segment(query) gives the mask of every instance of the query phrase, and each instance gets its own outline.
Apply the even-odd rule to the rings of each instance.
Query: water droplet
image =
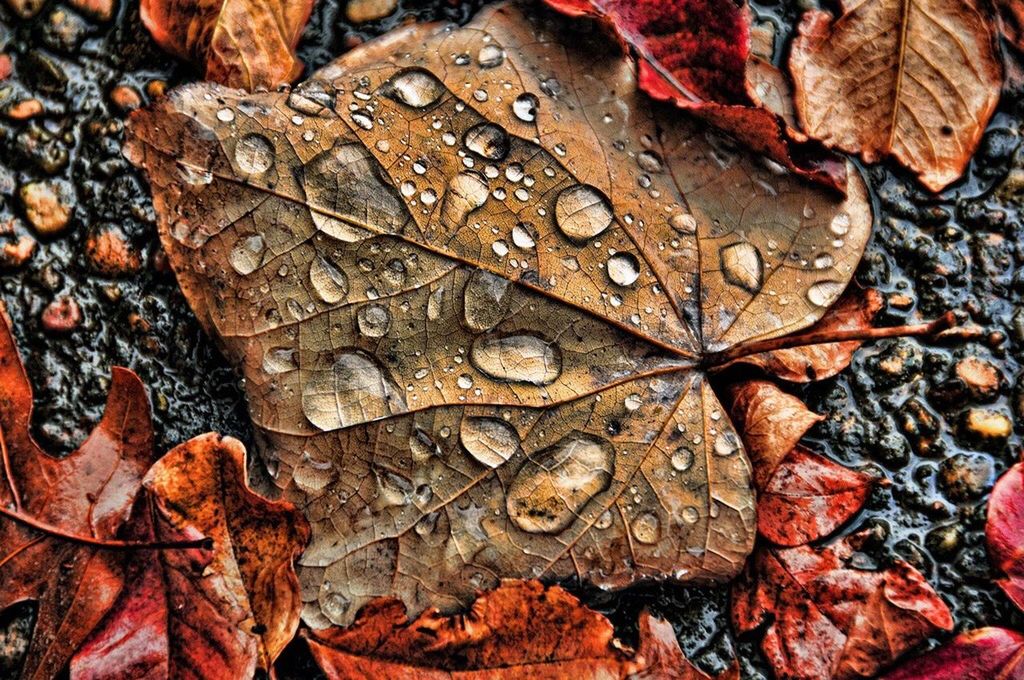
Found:
[[[475,172],[463,172],[456,175],[449,181],[441,209],[442,220],[446,226],[460,226],[465,223],[470,213],[484,204],[489,196],[488,184],[482,176]]]
[[[678,213],[669,218],[669,223],[671,227],[680,233],[688,235],[696,233],[697,227],[697,222],[694,216],[688,213]]]
[[[365,130],[372,130],[374,125],[372,117],[370,113],[364,109],[358,109],[352,112],[351,117],[352,121],[359,127]]]
[[[294,348],[286,347],[271,347],[265,351],[262,363],[262,367],[264,372],[272,375],[287,372],[297,368],[296,351]]]
[[[848,213],[842,212],[834,216],[830,223],[830,228],[833,233],[840,236],[847,234],[851,225],[851,220]]]
[[[326,303],[331,304],[337,303],[347,295],[348,289],[348,280],[346,275],[335,265],[321,256],[317,256],[312,261],[309,271],[309,276],[312,288],[318,297]]]
[[[608,276],[613,283],[623,287],[632,285],[638,279],[640,271],[639,263],[636,257],[628,253],[616,253],[609,258],[606,265],[606,269]]]
[[[441,456],[441,450],[428,433],[419,427],[415,427],[409,438],[410,453],[414,461],[418,463],[423,463],[433,457],[437,457]]]
[[[693,506],[687,506],[682,511],[681,518],[682,516],[683,521],[689,524],[694,524],[698,522],[700,518],[699,510]]]
[[[246,174],[261,174],[270,168],[273,163],[274,153],[274,146],[266,137],[255,133],[251,133],[244,136],[236,143],[234,156],[239,169]]]
[[[504,50],[499,46],[492,43],[486,45],[480,49],[478,56],[478,62],[481,68],[493,68],[499,66],[504,62],[505,56]]]
[[[638,394],[634,393],[627,396],[624,401],[624,405],[627,411],[633,412],[639,409],[642,405],[642,397]]]
[[[688,470],[692,467],[694,460],[694,455],[692,451],[685,447],[679,447],[673,454],[670,460],[671,466],[676,470],[680,472],[684,472]]]
[[[735,434],[731,432],[722,432],[716,438],[713,449],[715,454],[719,456],[728,456],[737,452],[740,447],[739,442]]]
[[[332,111],[335,106],[335,89],[329,84],[321,80],[311,79],[300,83],[293,88],[287,99],[288,106],[301,113],[311,116],[315,116],[327,111]]]
[[[652,512],[644,512],[637,516],[631,523],[631,531],[635,539],[638,543],[650,545],[657,543],[660,536],[660,521],[657,515]]]
[[[416,192],[416,186],[414,182],[406,180],[402,183],[400,187],[400,191],[402,195],[406,198],[411,198]]]
[[[610,510],[605,510],[595,521],[593,526],[600,530],[605,530],[612,526],[613,522],[613,516]]]
[[[346,616],[351,605],[351,601],[343,595],[339,593],[331,593],[324,598],[321,602],[321,609],[325,616],[333,623],[337,625],[346,625],[350,622]]]
[[[467,452],[480,463],[491,468],[496,468],[509,460],[519,448],[520,440],[518,433],[511,425],[500,419],[487,417],[465,417],[460,428],[460,441]]]
[[[473,386],[474,382],[472,377],[468,374],[461,374],[457,380],[457,384],[459,388],[464,389],[469,389]]]
[[[229,123],[235,119],[235,114],[233,110],[225,107],[226,108],[219,109],[216,114],[217,119],[222,122]]]
[[[826,280],[813,283],[808,289],[806,295],[809,302],[818,307],[826,307],[832,304],[840,295],[845,287],[842,282]]]
[[[412,498],[413,490],[412,482],[405,477],[390,470],[379,468],[373,468],[377,484],[377,505],[384,508],[407,505]]]
[[[437,198],[436,192],[432,188],[428,188],[420,193],[420,201],[426,206],[431,206],[436,202]]]
[[[473,96],[476,101],[481,102],[486,102],[488,99],[488,95],[485,89],[478,89],[473,92]]]
[[[662,160],[658,154],[650,150],[645,150],[637,155],[637,163],[641,169],[647,172],[654,173],[661,172],[663,168]]]
[[[360,333],[366,337],[373,338],[378,338],[384,336],[390,328],[391,318],[388,308],[383,305],[374,303],[363,306],[357,312],[357,323]]]
[[[435,321],[440,318],[444,307],[445,286],[442,285],[432,291],[428,297],[426,313],[428,320]]]
[[[518,96],[513,102],[512,107],[514,115],[520,120],[524,122],[535,122],[539,105],[539,100],[537,96],[531,93],[525,93]]]
[[[492,250],[499,258],[504,257],[508,254],[509,250],[507,243],[503,240],[497,240],[492,243]]]
[[[818,269],[825,269],[831,267],[833,264],[833,259],[831,255],[827,253],[822,253],[815,257],[814,262],[814,267]]]
[[[538,337],[530,335],[512,335],[510,336],[489,336],[476,338],[471,348],[470,359],[474,366],[483,373],[495,379],[539,385],[549,385],[559,377],[562,369],[561,353],[557,345],[549,343]]]
[[[499,126],[492,123],[481,123],[470,128],[464,135],[463,142],[468,149],[482,158],[493,160],[503,160],[511,147],[509,137],[505,130]]]
[[[507,512],[510,518],[521,530],[532,533],[558,533],[569,527],[591,499],[609,488],[614,474],[614,448],[607,440],[581,432],[572,432],[550,447],[530,455],[513,479],[506,497]]]
[[[417,68],[409,68],[393,76],[381,86],[380,91],[384,96],[410,107],[420,109],[428,107],[438,101],[445,92],[445,87],[441,81],[432,74],[425,70]]]
[[[520,222],[515,225],[512,232],[512,238],[513,242],[518,248],[525,249],[533,249],[536,245],[537,234],[535,228],[531,223]]]
[[[549,96],[556,97],[562,92],[562,87],[559,81],[554,76],[541,81],[540,86],[542,92]]]
[[[745,241],[731,244],[724,247],[720,250],[720,261],[724,277],[727,282],[753,293],[759,292],[763,283],[763,263],[761,255],[757,248],[751,243]]]
[[[524,177],[524,170],[522,165],[518,163],[511,163],[506,167],[505,174],[506,178],[513,183],[518,182]]]
[[[303,451],[299,462],[292,474],[292,478],[298,487],[306,493],[316,493],[320,492],[336,479],[336,470],[331,460],[320,460],[308,451]]]
[[[472,272],[464,289],[464,318],[466,326],[473,331],[479,332],[487,330],[497,325],[507,315],[511,285],[508,280],[478,268]]]
[[[569,238],[575,241],[585,241],[605,231],[611,224],[614,216],[608,199],[597,189],[589,185],[576,185],[563,190],[557,197],[555,207],[555,220],[560,230]]]
[[[233,269],[240,275],[248,275],[257,269],[262,263],[265,246],[263,237],[257,233],[249,236],[239,238],[236,242],[229,255],[229,261]]]
[[[322,430],[335,430],[389,416],[407,410],[402,392],[375,358],[361,351],[349,351],[340,355],[329,369],[312,371],[311,376],[302,387],[302,407],[304,415],[315,426]]]

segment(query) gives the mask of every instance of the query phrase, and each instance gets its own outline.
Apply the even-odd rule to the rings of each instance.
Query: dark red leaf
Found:
[[[990,558],[997,569],[1006,576],[996,582],[1018,607],[1024,610],[1024,463],[1017,463],[1002,475],[995,484],[988,502],[988,515],[986,525],[986,536]]]
[[[882,680],[1024,680],[1024,635],[1015,631],[994,627],[987,627],[963,633],[942,647],[903,664],[893,671],[883,676]]]

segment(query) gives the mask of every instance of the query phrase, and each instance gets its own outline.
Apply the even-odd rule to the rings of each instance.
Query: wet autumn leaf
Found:
[[[1002,69],[989,20],[976,0],[865,0],[858,2],[843,0],[840,18],[816,9],[805,15],[792,46],[790,64],[795,86],[794,99],[804,131],[827,145],[860,155],[870,163],[890,156],[919,175],[922,184],[937,192],[961,176],[998,102],[1002,76]]]
[[[855,568],[850,560],[863,537],[856,535],[819,550],[805,546],[790,548],[765,548],[758,550],[741,578],[732,587],[732,615],[734,627],[740,632],[749,632],[766,625],[761,647],[779,680],[846,680],[872,677],[936,631],[952,629],[952,619],[947,607],[916,569],[899,560],[885,570],[871,571]]]
[[[74,452],[63,458],[50,457],[31,437],[32,390],[15,345],[6,315],[0,306],[0,452],[0,503],[5,509],[53,528],[55,532],[43,533],[5,514],[0,516],[0,612],[19,602],[36,602],[35,628],[22,669],[22,678],[53,678],[65,665],[69,657],[114,602],[124,582],[121,555],[80,541],[66,540],[53,534],[57,532],[98,540],[113,539],[128,515],[151,458],[153,440],[149,403],[139,378],[127,369],[114,368],[104,415],[85,442]]]
[[[848,187],[845,161],[825,151],[820,145],[788,127],[781,112],[785,105],[777,101],[780,91],[788,88],[777,69],[767,62],[750,54],[750,18],[746,3],[731,0],[545,0],[546,4],[567,15],[595,17],[615,33],[626,50],[637,53],[638,87],[655,99],[671,102],[698,115],[730,134],[756,152],[763,154],[800,175],[841,191]],[[759,91],[769,100],[763,103]]]
[[[402,603],[393,599],[378,599],[365,606],[349,629],[334,628],[308,635],[308,643],[318,664],[330,679],[381,678],[416,680],[512,680],[526,676],[537,680],[569,678],[592,680],[621,678],[671,680],[711,680],[684,658],[671,625],[644,612],[639,621],[639,648],[634,652],[617,641],[610,621],[582,605],[577,598],[557,586],[546,587],[536,581],[505,581],[500,587],[479,597],[467,613],[448,617],[429,609],[411,622]],[[718,675],[719,680],[738,680],[737,670]]]
[[[1003,36],[1018,49],[1024,49],[1024,2],[1020,0],[995,0],[994,4],[998,12],[1000,30]]]
[[[305,620],[315,628],[350,624],[359,608],[377,596],[398,596],[414,615],[430,606],[453,612],[502,578],[581,576],[604,587],[619,587],[643,578],[728,579],[740,569],[755,536],[749,462],[702,369],[720,350],[802,329],[818,320],[847,285],[871,229],[871,211],[860,176],[852,172],[847,199],[807,184],[642,95],[628,63],[610,53],[602,36],[581,37],[568,23],[508,4],[489,8],[467,28],[412,26],[355,49],[290,91],[251,95],[213,85],[187,86],[132,119],[128,154],[149,176],[165,248],[193,310],[242,372],[261,451],[280,494],[298,504],[313,526],[313,541],[301,560]]]
[[[1024,609],[1024,463],[1017,463],[998,479],[989,498],[986,525],[986,538],[990,558],[997,569],[1004,577],[996,581],[1006,594],[1019,608]]]
[[[163,456],[147,473],[144,484],[147,494],[135,510],[132,527],[136,539],[171,540],[204,536],[212,540],[213,550],[137,551],[129,567],[128,584],[110,614],[76,654],[70,666],[75,679],[252,677],[257,667],[267,670],[296,632],[301,601],[293,564],[308,540],[309,526],[291,504],[270,502],[249,490],[246,478],[244,446],[236,440],[209,434],[191,439]]]
[[[962,633],[944,646],[903,664],[895,670],[883,676],[882,680],[1019,680],[1024,677],[1024,635],[1015,631],[994,627],[987,627]]]
[[[846,468],[798,444],[778,465],[759,497],[757,505],[758,531],[769,540],[778,545],[793,546],[803,545],[827,536],[851,519],[864,504],[871,490],[873,479],[866,474]]]
[[[270,89],[284,83],[291,83],[301,74],[303,66],[293,52],[308,18],[315,0],[141,0],[140,9],[141,19],[157,43],[165,50],[198,66],[206,78],[229,86],[252,90],[261,87]]]

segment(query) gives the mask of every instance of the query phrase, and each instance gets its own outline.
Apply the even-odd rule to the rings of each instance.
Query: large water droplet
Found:
[[[346,615],[351,605],[351,601],[340,593],[335,592],[327,595],[321,600],[320,607],[325,616],[333,623],[337,625],[347,625],[350,621]]]
[[[236,242],[229,255],[229,261],[233,269],[240,275],[248,275],[257,269],[262,262],[265,246],[263,237],[257,233],[248,236],[239,238]]]
[[[632,285],[638,279],[640,270],[637,258],[631,254],[627,253],[616,253],[609,258],[606,265],[608,277],[616,284],[623,287]]]
[[[512,232],[512,238],[513,242],[518,248],[525,249],[533,249],[536,245],[537,235],[535,227],[531,223],[521,222],[515,225]]]
[[[495,379],[539,385],[549,385],[559,377],[562,367],[562,357],[558,346],[533,335],[513,335],[501,337],[495,336],[478,337],[471,346],[470,359],[474,366],[483,373]]]
[[[296,350],[290,347],[271,347],[266,350],[263,357],[262,364],[263,371],[268,374],[278,374],[297,369]]]
[[[846,285],[841,282],[827,280],[813,283],[807,290],[806,296],[809,302],[818,307],[826,307],[832,304],[841,294]]]
[[[745,241],[731,244],[722,248],[720,252],[720,261],[724,277],[727,282],[753,293],[759,292],[763,284],[763,262],[759,250],[751,243]]]
[[[300,457],[300,461],[292,473],[292,478],[298,487],[307,493],[316,493],[321,491],[334,481],[337,475],[336,468],[330,460],[323,460],[308,451],[304,451]]]
[[[680,472],[684,472],[688,470],[692,467],[695,458],[692,451],[685,447],[679,447],[672,455],[670,461],[673,468]]]
[[[583,508],[593,497],[609,488],[614,474],[614,448],[607,440],[581,432],[573,432],[550,447],[532,454],[513,479],[506,497],[508,516],[519,528],[529,533],[558,533],[570,526]]]
[[[370,421],[406,411],[407,409],[402,392],[376,359],[361,351],[350,351],[341,355],[329,369],[315,371],[302,387],[302,407],[304,415],[315,426],[322,430],[334,430]]]
[[[656,173],[661,172],[663,168],[662,161],[659,155],[653,151],[649,150],[641,151],[637,156],[637,162],[640,168],[647,172]]]
[[[643,512],[633,519],[631,526],[631,531],[633,536],[638,543],[649,545],[656,544],[660,536],[660,521],[657,515],[652,512]]]
[[[372,303],[361,307],[357,312],[357,323],[360,333],[366,337],[373,338],[378,338],[384,336],[387,332],[390,326],[391,318],[388,308],[380,304]]]
[[[483,68],[493,68],[499,66],[504,62],[505,56],[505,51],[499,46],[492,43],[483,46],[480,50],[478,56],[478,63]]]
[[[485,417],[466,417],[462,422],[460,430],[460,440],[464,448],[480,463],[491,468],[495,468],[507,462],[518,450],[520,442],[519,435],[511,425],[501,419]]]
[[[309,275],[312,288],[320,299],[329,304],[337,303],[347,295],[348,289],[348,281],[346,275],[335,265],[321,256],[315,256],[310,266]]]
[[[381,93],[389,98],[413,108],[425,108],[437,102],[445,92],[445,87],[441,81],[429,72],[418,68],[411,68],[398,73],[383,84],[380,89]]]
[[[235,160],[242,173],[249,174],[261,174],[270,168],[273,163],[274,155],[274,147],[270,140],[262,135],[255,133],[251,133],[244,136],[235,144]]]
[[[501,160],[507,155],[510,147],[509,137],[505,130],[499,126],[492,123],[481,123],[469,129],[464,136],[463,142],[468,149],[482,158],[493,160]]]
[[[512,284],[507,280],[484,270],[478,269],[471,273],[464,290],[464,318],[466,326],[470,329],[478,332],[487,330],[495,326],[504,318],[508,311],[508,299]]]
[[[537,112],[539,104],[539,100],[537,96],[531,93],[525,93],[518,96],[513,102],[512,107],[514,115],[520,120],[524,122],[536,122]]]
[[[722,432],[716,438],[713,449],[715,454],[719,456],[728,456],[734,454],[739,450],[740,446],[737,436],[730,432]]]
[[[306,115],[315,116],[333,110],[335,105],[335,89],[329,84],[321,80],[311,79],[302,82],[295,86],[289,95],[287,101],[288,106]]]
[[[614,216],[608,199],[597,189],[589,185],[575,185],[562,191],[556,199],[555,210],[555,218],[557,226],[569,238],[578,242],[585,241],[605,231],[611,224]]]
[[[690,235],[696,233],[697,227],[697,222],[694,216],[688,213],[676,213],[669,218],[669,222],[670,226],[681,234]]]
[[[442,205],[441,212],[443,222],[447,226],[455,227],[463,225],[471,212],[484,204],[489,196],[488,184],[482,176],[474,172],[463,172],[456,175],[449,181]]]

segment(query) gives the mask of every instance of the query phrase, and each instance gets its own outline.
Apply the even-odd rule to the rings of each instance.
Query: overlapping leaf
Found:
[[[1024,609],[1024,464],[1018,463],[1000,477],[993,488],[988,505],[988,516],[986,524],[986,538],[990,557],[995,566],[1005,576],[996,582],[1019,609]]]
[[[814,323],[839,296],[852,274],[870,230],[871,216],[862,181],[854,172],[846,200],[809,186],[644,97],[627,62],[610,54],[599,35],[588,39],[519,5],[491,8],[465,28],[414,26],[350,52],[290,92],[253,95],[209,85],[186,87],[132,120],[129,156],[149,173],[165,248],[194,311],[244,372],[251,411],[266,462],[282,494],[298,503],[313,526],[313,542],[302,559],[304,618],[315,627],[351,623],[359,607],[378,596],[400,597],[414,615],[430,605],[450,612],[502,578],[579,575],[604,586],[622,586],[640,578],[723,579],[738,572],[754,535],[750,470],[739,439],[700,368],[707,356],[746,341],[781,336]]]
[[[987,627],[962,633],[941,648],[905,663],[895,670],[883,676],[883,680],[1020,680],[1024,675],[1024,635],[1012,630],[995,627]]]

